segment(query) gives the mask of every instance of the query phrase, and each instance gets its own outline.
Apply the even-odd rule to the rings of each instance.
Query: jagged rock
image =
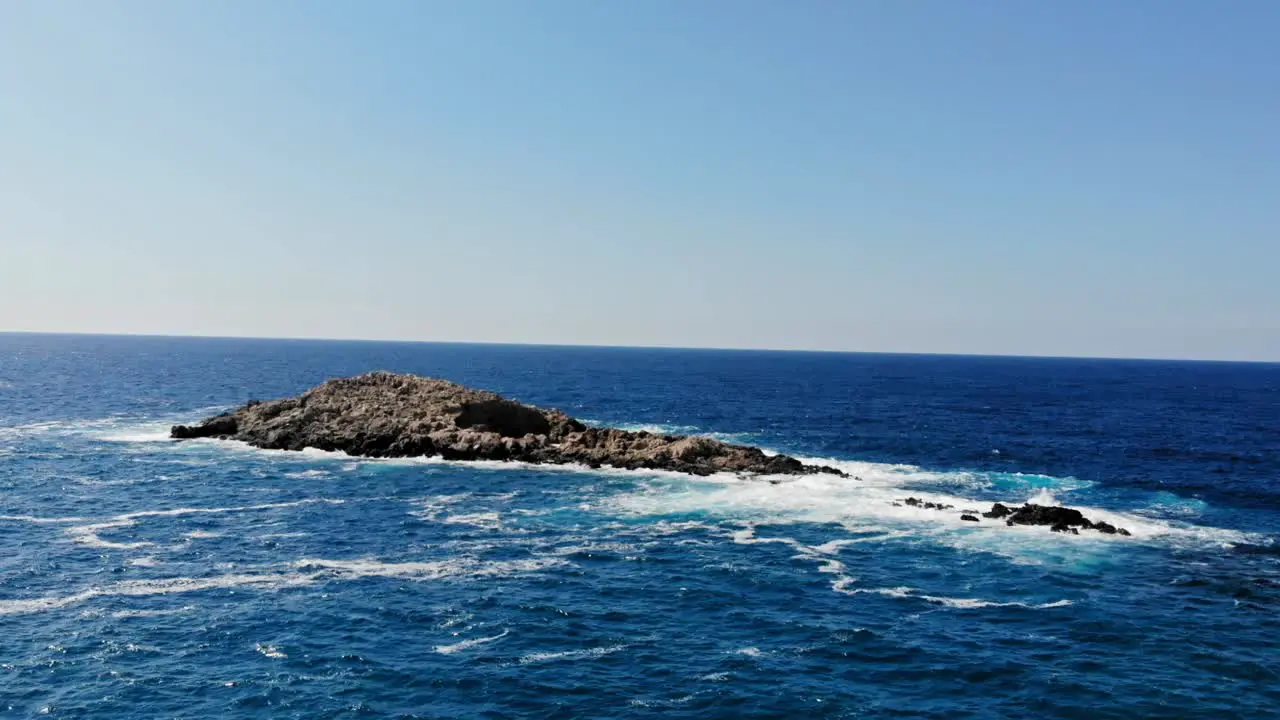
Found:
[[[963,521],[980,522],[979,518],[973,515],[969,514],[962,514],[959,518]]]
[[[1012,509],[1000,503],[994,503],[992,508],[989,512],[983,513],[983,516],[992,519],[998,519],[1003,518],[1013,513]]]
[[[607,428],[590,427],[558,410],[546,410],[443,380],[385,372],[376,372],[354,377],[330,380],[295,398],[250,403],[192,426],[174,425],[170,435],[176,439],[215,437],[239,440],[260,448],[295,450],[310,448],[374,457],[438,456],[456,460],[506,460],[541,463],[670,470],[704,476],[721,472],[754,475],[826,473],[848,477],[842,471],[826,466],[808,465],[785,455],[768,455],[758,448],[730,444],[703,437],[665,436]]]
[[[1045,506],[1028,503],[1014,510],[999,503],[995,503],[991,511],[983,515],[990,518],[1005,518],[1007,526],[1022,525],[1045,525],[1050,526],[1051,531],[1079,535],[1078,529],[1093,529],[1106,534],[1118,534],[1130,536],[1128,531],[1105,522],[1094,523],[1088,519],[1078,510],[1056,506]]]
[[[1088,528],[1092,527],[1092,523],[1088,520],[1077,510],[1063,507],[1051,506],[1043,506],[1029,503],[1014,511],[1008,518],[1009,524],[1022,525],[1029,525],[1072,526]]]

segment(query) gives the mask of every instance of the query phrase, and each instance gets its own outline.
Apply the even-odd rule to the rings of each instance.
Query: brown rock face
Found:
[[[720,472],[743,474],[791,474],[824,473],[844,475],[839,469],[805,464],[788,456],[766,454],[758,448],[729,444],[707,438],[665,435],[590,427],[557,410],[545,410],[443,380],[381,371],[353,377],[331,380],[295,398],[254,402],[191,426],[173,426],[171,436],[176,439],[212,437],[240,440],[259,448],[297,450],[309,447],[371,457],[439,456],[459,460],[511,460],[524,462],[670,470],[702,476]]]

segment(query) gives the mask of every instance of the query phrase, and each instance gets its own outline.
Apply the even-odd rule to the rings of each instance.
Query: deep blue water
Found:
[[[0,335],[0,716],[119,718],[289,717],[484,718],[877,718],[1265,718],[1280,711],[1280,365],[198,339]],[[166,428],[244,401],[296,393],[327,378],[375,369],[416,372],[487,388],[601,423],[707,434],[839,463],[862,480],[815,477],[780,484],[659,474],[409,461],[366,461],[321,453],[266,452],[222,441],[171,443]],[[1131,529],[1135,537],[1066,537],[892,505],[907,494],[964,505],[1050,498]]]

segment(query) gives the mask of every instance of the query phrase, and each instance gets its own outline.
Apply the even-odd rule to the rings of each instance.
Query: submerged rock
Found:
[[[954,506],[926,501],[913,497],[909,497],[902,500],[901,502],[909,506],[935,510],[943,510],[954,509]]]
[[[769,455],[757,448],[726,443],[703,437],[667,435],[590,427],[558,410],[546,410],[443,380],[383,371],[325,382],[297,397],[252,403],[192,425],[174,425],[170,436],[176,439],[211,437],[239,440],[264,449],[300,450],[310,448],[371,457],[437,456],[452,460],[501,460],[555,464],[580,464],[592,467],[670,470],[702,476],[720,472],[755,475],[846,474],[832,466],[808,465],[786,455]]]
[[[962,514],[959,518],[963,521],[976,522],[980,522],[979,518],[973,515],[969,514]]]

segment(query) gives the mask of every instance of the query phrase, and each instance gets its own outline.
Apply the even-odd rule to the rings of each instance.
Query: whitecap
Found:
[[[615,653],[625,649],[626,645],[611,646],[577,650],[532,653],[519,658],[518,663],[523,664],[541,663],[555,661],[574,660],[599,657]]]
[[[265,645],[260,643],[255,645],[255,650],[266,657],[274,659],[284,659],[288,657],[288,655],[274,646],[270,645]]]
[[[453,654],[480,645],[496,641],[509,635],[509,630],[504,630],[500,633],[493,636],[464,640],[453,644],[445,645],[438,645],[434,647],[435,652],[442,654]]]
[[[995,601],[972,598],[958,598],[923,594],[914,588],[903,586],[879,588],[848,588],[848,581],[840,583],[840,587],[832,587],[838,592],[849,595],[874,594],[890,597],[919,600],[947,607],[961,609],[974,609],[994,607],[1020,607],[1030,609],[1046,609],[1070,606],[1073,602],[1065,599],[1042,603],[1028,603],[1020,601]]]
[[[316,469],[309,469],[301,471],[285,473],[285,477],[296,479],[308,479],[321,478],[331,476],[328,471]]]
[[[194,606],[187,605],[179,608],[171,609],[166,609],[144,610],[140,609],[115,611],[110,614],[111,618],[119,619],[166,616],[170,615],[183,614],[194,610]]]
[[[442,521],[447,524],[455,524],[468,525],[483,529],[492,530],[502,529],[502,521],[499,512],[482,512],[478,513],[463,514],[446,516]]]

